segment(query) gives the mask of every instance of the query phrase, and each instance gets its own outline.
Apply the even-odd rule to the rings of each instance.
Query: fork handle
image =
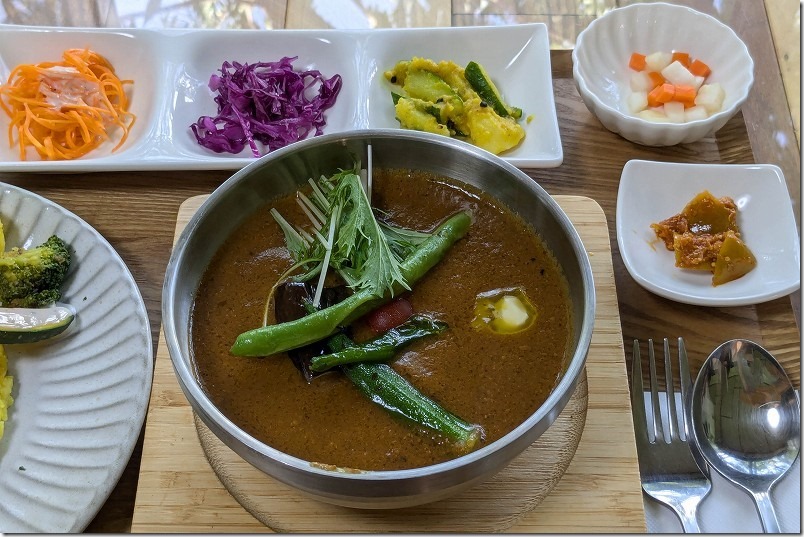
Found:
[[[778,520],[768,492],[766,491],[752,492],[762,524],[765,533],[779,533],[781,532]]]

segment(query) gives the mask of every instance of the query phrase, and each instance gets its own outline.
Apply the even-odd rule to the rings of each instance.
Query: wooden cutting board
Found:
[[[646,531],[623,347],[607,224],[603,211],[592,199],[574,196],[559,196],[555,198],[573,221],[590,255],[597,293],[597,316],[584,378],[561,418],[563,427],[574,428],[585,403],[586,421],[573,458],[554,450],[531,448],[494,479],[502,480],[502,490],[511,488],[510,482],[530,483],[539,490],[525,489],[521,495],[538,501],[516,503],[523,506],[513,519],[505,509],[518,496],[486,497],[482,488],[462,494],[466,516],[455,518],[455,525],[446,530],[470,534],[479,531],[478,517],[500,517],[499,531],[524,532],[621,533]],[[193,413],[176,380],[164,339],[160,334],[150,405],[147,417],[132,532],[236,533],[273,531],[263,521],[273,522],[273,528],[282,531],[332,532],[339,531],[407,531],[396,525],[383,525],[383,513],[347,510],[311,501],[254,470],[209,434]],[[200,196],[188,199],[179,209],[176,237],[206,197]],[[540,480],[546,469],[559,467],[564,475],[544,489]],[[412,521],[417,516],[414,508],[405,511]],[[408,531],[420,531],[428,529],[412,524]],[[283,498],[272,507],[271,498]],[[568,467],[560,460],[566,456]]]

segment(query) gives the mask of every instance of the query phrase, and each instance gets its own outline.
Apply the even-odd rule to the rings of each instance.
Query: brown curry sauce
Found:
[[[416,312],[430,314],[450,325],[445,333],[410,344],[390,363],[422,392],[465,420],[482,425],[486,433],[483,446],[507,434],[537,409],[552,391],[564,366],[571,333],[571,319],[567,282],[553,257],[526,222],[473,188],[428,174],[397,170],[374,171],[374,205],[386,212],[394,224],[427,232],[458,209],[471,209],[474,218],[470,230],[407,296]],[[254,358],[234,357],[228,352],[237,335],[262,324],[264,302],[272,285],[291,264],[280,229],[266,207],[249,218],[218,252],[203,276],[192,312],[192,350],[200,383],[218,408],[243,430],[272,447],[299,458],[328,465],[369,470],[414,468],[444,461],[457,455],[436,435],[397,418],[366,399],[339,371],[323,374],[308,384],[286,355]],[[477,295],[491,290],[514,287],[523,289],[538,312],[535,324],[521,333],[501,335],[471,327]],[[289,222],[307,221],[291,195],[272,203]]]

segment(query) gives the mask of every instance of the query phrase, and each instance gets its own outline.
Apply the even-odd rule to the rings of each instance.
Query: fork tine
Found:
[[[633,340],[632,363],[631,402],[636,430],[636,434],[642,434],[647,437],[647,421],[644,403],[645,398],[642,374],[640,349],[639,340]]]
[[[683,338],[679,336],[678,341],[679,367],[681,398],[684,406],[689,408],[690,402],[688,399],[690,395],[692,384],[685,343]],[[686,411],[682,421],[684,425],[684,440],[690,440],[688,416]]]
[[[676,404],[670,347],[668,338],[664,338],[663,342],[664,350],[664,360],[666,383],[666,391],[668,410],[669,424],[668,424],[670,439],[672,441],[679,439],[678,428],[678,416]]]
[[[653,339],[648,339],[650,383],[652,412],[652,422],[654,437],[655,441],[664,440],[665,436],[661,421],[661,414],[658,391],[658,384],[655,360]]]
[[[670,358],[670,339],[664,339],[664,373],[666,377],[665,386],[660,388],[656,372],[660,366],[656,361],[653,339],[648,339],[649,369],[650,389],[645,391],[639,340],[633,340],[633,357],[631,377],[631,399],[635,435],[642,489],[646,495],[672,509],[679,518],[685,532],[701,533],[696,516],[697,505],[711,491],[710,471],[695,445],[680,439],[678,432],[688,430],[688,406],[686,400],[691,384],[683,339],[679,338],[679,358],[681,407],[677,408],[672,371],[674,359]],[[668,407],[663,413],[659,396],[668,398]],[[678,423],[678,413],[682,413],[685,421]],[[648,429],[653,426],[653,437]],[[667,423],[669,417],[674,424]]]

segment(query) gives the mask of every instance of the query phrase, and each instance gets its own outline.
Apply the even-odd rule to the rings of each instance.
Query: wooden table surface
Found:
[[[614,226],[617,189],[623,165],[630,159],[733,164],[766,163],[778,165],[784,171],[797,220],[800,214],[799,200],[801,183],[799,150],[763,3],[758,0],[718,3],[701,0],[678,1],[722,19],[746,42],[755,61],[755,85],[741,112],[715,135],[700,142],[668,148],[650,148],[632,144],[605,130],[582,104],[572,83],[570,50],[552,50],[551,56],[564,161],[559,168],[524,170],[552,194],[584,195],[599,202],[608,219],[623,337],[628,350],[633,339],[685,336],[692,369],[696,372],[707,355],[721,342],[736,337],[746,337],[760,342],[780,358],[796,386],[800,386],[799,294],[754,306],[723,308],[705,308],[685,305],[658,297],[641,288],[627,273],[618,251]],[[151,171],[147,172],[101,172],[75,175],[47,173],[0,173],[0,181],[17,185],[46,197],[72,211],[96,228],[119,252],[140,287],[150,318],[155,350],[160,329],[162,282],[170,251],[179,204],[191,196],[209,193],[232,173],[224,171]],[[88,532],[124,532],[130,530],[141,452],[141,439],[118,485],[88,528]],[[466,8],[476,2],[452,2],[452,18],[442,25],[511,24],[541,20],[520,12],[503,18],[490,18]],[[272,21],[307,21],[305,10],[284,12],[268,1]],[[632,2],[603,2],[608,5]],[[458,6],[467,13],[455,13]]]

